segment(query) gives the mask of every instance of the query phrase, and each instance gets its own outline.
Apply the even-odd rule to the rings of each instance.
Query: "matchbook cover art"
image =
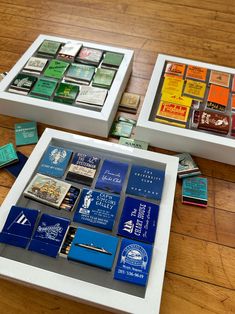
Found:
[[[155,108],[151,115],[151,120],[156,122],[178,127],[200,131],[202,130],[210,133],[219,134],[230,138],[234,138],[234,128],[231,126],[234,120],[235,86],[234,75],[226,72],[211,69],[193,64],[168,61],[165,61],[156,96]]]
[[[56,180],[56,179],[39,174],[36,174],[36,175],[31,182],[24,192],[25,196],[27,196],[35,199],[47,204],[51,205],[55,207],[59,207],[63,200],[71,185],[65,182]]]

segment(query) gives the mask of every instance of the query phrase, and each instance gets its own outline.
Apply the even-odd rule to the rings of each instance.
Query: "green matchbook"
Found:
[[[38,98],[47,99],[48,99],[51,97],[55,90],[57,83],[57,81],[50,80],[42,78],[40,78],[36,83],[30,94],[30,96]]]
[[[98,68],[96,72],[92,82],[92,86],[99,87],[103,88],[110,89],[113,80],[116,72],[113,70],[108,69]]]
[[[19,146],[32,144],[36,144],[38,141],[37,125],[36,122],[32,122],[21,123],[15,124],[15,136],[16,146]]]
[[[59,42],[47,40],[44,40],[40,47],[39,48],[37,52],[38,52],[38,54],[53,56],[55,56],[57,53],[61,45],[61,43]]]
[[[111,128],[111,135],[115,137],[130,137],[132,132],[133,126],[131,123],[128,123],[120,121],[115,121],[117,122],[114,122]]]
[[[58,88],[55,93],[54,99],[52,100],[63,103],[72,104],[75,100],[76,97],[79,91],[79,87],[71,84],[64,83],[60,83],[59,87]]]
[[[102,62],[102,67],[109,67],[113,68],[111,67],[117,68],[119,67],[121,63],[123,58],[123,54],[116,53],[112,52],[106,52],[105,56]]]
[[[60,79],[62,78],[65,72],[69,65],[69,63],[62,61],[58,61],[60,60],[52,59],[49,64],[44,73],[44,76],[53,78]]]
[[[73,63],[70,66],[65,77],[65,81],[72,82],[87,84],[89,84],[95,72],[96,67],[88,65],[78,64]]]
[[[22,74],[20,73],[15,77],[8,90],[9,92],[13,92],[18,94],[27,95],[30,91],[37,80],[37,78],[33,76],[26,74]]]
[[[18,157],[16,153],[15,149],[12,143],[9,143],[5,145],[0,147],[0,168],[4,167],[5,166],[18,161]]]

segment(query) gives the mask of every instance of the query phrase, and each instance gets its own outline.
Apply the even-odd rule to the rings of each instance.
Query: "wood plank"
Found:
[[[201,10],[211,12],[215,11],[217,13],[219,12],[229,14],[234,14],[235,10],[233,3],[229,0],[222,2],[218,0],[216,1],[205,1],[201,0],[196,2],[189,0],[179,1],[181,0],[173,1],[164,0],[162,1],[158,1],[157,6],[158,4],[157,11],[164,11],[165,6],[168,6],[166,14],[170,10],[179,12],[172,5],[193,10],[194,8],[201,16]],[[96,15],[98,11],[99,13],[103,11],[109,11],[109,15],[104,16],[104,18],[108,19],[111,13],[120,14],[125,13],[126,15],[129,13],[127,9],[133,5],[133,0],[116,1],[115,3],[111,0],[107,0],[103,1],[99,0],[92,1],[78,0],[72,0],[66,1],[66,5],[62,0],[56,2],[60,3],[59,7],[63,12],[64,8],[68,9],[71,8],[74,10],[78,5],[80,9],[87,9],[91,10],[91,14],[93,14],[92,10],[96,10]],[[35,2],[16,0],[9,0],[3,2],[5,3],[23,5],[27,4],[27,6],[38,8],[42,8],[46,6],[51,10],[55,11],[55,7],[52,2],[44,1],[39,1]],[[153,5],[153,1],[139,0],[134,4],[138,11],[143,10],[143,7],[148,7]],[[219,17],[216,15],[211,18]],[[156,7],[156,0],[154,4]],[[133,16],[133,12],[132,14],[128,16]],[[136,13],[138,14],[139,16],[139,12]]]
[[[21,54],[26,51],[31,44],[31,41],[27,41],[25,40],[8,38],[5,36],[0,36],[0,51],[10,52],[12,53]],[[5,60],[3,58],[3,60],[5,64]]]
[[[151,40],[147,40],[143,47],[144,50],[149,50],[158,53],[173,55],[200,61],[212,63],[224,66],[228,66],[231,67],[234,62],[233,59],[235,57],[225,53],[224,54],[210,49],[205,49],[201,46],[197,47],[185,46],[182,53],[182,47],[174,43],[170,43],[165,41]]]
[[[225,210],[231,211],[231,212],[235,213],[235,192],[234,194],[235,188],[235,182],[233,183],[220,180],[216,179],[214,179],[215,189],[214,187],[215,201],[215,206],[218,208],[222,208]]]
[[[162,300],[161,305],[161,314],[205,314],[229,314],[235,313],[235,291],[219,287],[209,284],[187,278],[170,273],[166,272],[164,284]]]
[[[230,165],[214,161],[210,161],[209,164],[207,159],[206,159],[194,156],[193,157],[198,165],[199,165],[200,169],[204,175],[218,178],[219,179],[223,179],[227,181],[230,181],[235,182],[235,167]]]
[[[0,203],[1,205],[8,193],[10,188],[2,186],[0,186]]]
[[[159,53],[151,51],[147,50],[144,50],[142,47],[138,52],[137,54],[136,52],[136,59],[135,57],[136,62],[147,63],[145,64],[150,64],[154,65],[156,61],[158,54]]]
[[[0,128],[0,146],[4,145],[10,142],[14,144],[15,142],[15,135],[13,131],[14,130],[4,128]]]
[[[15,282],[13,283],[4,279],[0,279],[0,300],[1,308],[4,314],[8,314],[19,313],[19,314],[28,313],[39,314],[46,313],[69,314],[69,313],[90,314],[111,314],[111,312],[103,310],[80,303],[74,301],[60,296],[56,296],[43,291],[21,285]],[[14,289],[11,287],[14,286]]]
[[[11,188],[13,184],[15,181],[14,177],[7,172],[6,170],[2,169],[0,169],[0,186],[2,187]],[[1,194],[3,199],[4,199],[5,191],[4,189],[2,192],[2,193],[0,191],[0,196],[1,198]]]
[[[208,207],[204,208],[183,204],[181,203],[182,186],[181,182],[178,180],[176,188],[172,225],[171,230],[178,233],[198,238],[203,240],[210,241],[223,245],[226,245],[231,247],[235,247],[235,222],[234,199],[228,192],[234,190],[234,183],[224,181],[213,178],[208,178],[208,186],[209,194]],[[223,206],[225,202],[226,206]]]
[[[72,6],[72,7],[65,4],[57,8],[53,7],[53,12],[56,13],[55,18],[50,14],[50,10],[39,7],[35,11],[35,7],[31,8],[31,3],[24,7],[8,4],[5,3],[3,9],[0,5],[0,12],[3,11],[11,15],[17,15],[19,9],[22,9],[25,17],[36,17],[45,20],[49,19],[55,22],[59,20],[61,24],[65,23],[69,19],[71,26],[78,26],[91,28],[91,24],[95,29],[104,31],[108,29],[112,29],[112,32],[119,33],[152,39],[154,38],[164,42],[166,40],[177,45],[201,47],[223,53],[225,48],[221,44],[225,36],[218,36],[218,32],[213,33],[216,35],[214,41],[211,33],[209,37],[202,38],[198,41],[198,33],[196,32],[187,25],[186,30],[182,22],[174,24],[169,23],[168,20],[169,15],[164,11],[164,19],[156,22],[156,17],[152,18],[148,17],[137,20],[136,16],[130,15],[128,19],[126,19],[126,14],[118,14],[117,12],[107,15],[105,11],[100,9],[93,10],[91,8]],[[226,53],[229,53],[234,47],[233,42],[231,41],[226,47]],[[91,19],[92,12],[96,17],[96,19]],[[151,31],[149,31],[149,25],[151,25]],[[50,7],[50,4],[46,2],[44,8],[47,3]]]
[[[17,62],[21,55],[17,53],[8,52],[4,51],[0,51],[0,61],[1,59],[0,63],[1,66],[7,67],[7,70],[10,71],[10,70],[15,63]],[[2,63],[1,65],[2,60],[6,60],[4,62],[4,66]]]
[[[171,232],[166,269],[171,272],[212,284],[231,289],[235,289],[235,249],[216,244],[182,235]]]
[[[77,1],[72,0],[66,1],[66,5],[62,0],[59,0],[60,5],[58,9],[64,10],[65,6],[67,10],[72,9],[70,8],[76,9],[77,4],[81,10],[87,9],[89,8],[90,10],[95,9],[98,11],[108,10],[110,12],[130,14],[129,11],[133,16],[137,11],[136,15],[140,15],[140,11],[147,8],[150,10],[155,9],[159,15],[156,16],[160,17],[161,12],[172,11],[177,13],[181,12],[183,7],[187,7],[189,17],[192,14],[197,15],[208,18],[214,18],[214,10],[217,14],[216,17],[218,17],[218,13],[223,13],[227,15],[230,15],[235,13],[234,7],[231,2],[228,4],[214,3],[213,1],[214,7],[211,6],[211,2],[205,1],[200,1],[196,3],[192,3],[191,1],[184,0],[183,2],[179,1],[167,1],[169,0],[155,2],[151,1],[138,0],[135,4],[134,8],[132,8],[133,0],[125,1],[117,1],[114,4],[112,0],[99,1],[101,0],[89,1]],[[56,9],[53,4],[47,1],[43,1],[43,5],[40,1],[34,2],[16,0],[18,1],[7,1],[5,0],[4,3],[12,4],[16,5],[24,5],[27,3],[28,6],[40,9],[46,6],[51,10],[55,10]],[[93,13],[91,10],[91,14]]]
[[[173,231],[180,234],[185,235],[207,241],[213,242],[218,244],[223,245],[229,246],[235,248],[235,213],[226,211],[212,207],[202,208],[181,203],[181,199],[176,197],[174,202],[174,206],[171,229]]]
[[[209,38],[205,37],[198,40],[198,32],[191,33],[195,30],[193,28],[186,35],[186,30],[189,30],[189,25],[185,30],[183,24],[170,24],[165,21],[156,21],[156,18],[141,18],[141,24],[139,24],[140,19],[135,18],[131,14],[127,21],[126,15],[115,12],[111,17],[109,14],[109,20],[107,20],[107,15],[104,10],[96,10],[93,12],[91,8],[87,8],[79,7],[79,10],[76,6],[68,8],[66,3],[63,12],[60,7],[59,9],[53,8],[53,11],[57,12],[55,22],[59,19],[61,24],[70,18],[71,27],[74,25],[82,27],[86,27],[90,28],[93,24],[97,30],[104,30],[111,29],[112,32],[148,38],[156,38],[162,42],[167,41],[178,45],[198,47],[201,47],[208,50],[208,48],[216,52],[224,53],[225,49],[221,42],[226,34],[218,37],[218,33],[216,30],[215,35],[217,36],[214,41],[211,33]],[[54,20],[50,13],[50,10],[30,8],[30,3],[28,7],[22,7],[25,17],[32,17],[36,16],[44,21],[50,14],[50,20]],[[4,9],[8,14],[17,15],[18,11],[20,7],[8,4],[4,4]],[[226,54],[230,54],[234,48],[233,41],[230,41],[229,45],[226,46]],[[91,14],[96,12],[96,20],[90,18]],[[149,30],[149,24],[151,24],[151,33]],[[164,18],[167,19],[169,15],[165,15]],[[75,15],[79,11],[79,17]],[[137,27],[131,27],[134,23]],[[9,8],[6,10],[6,5]],[[1,11],[1,5],[0,7],[0,13]]]
[[[134,62],[133,64],[133,68],[132,75],[136,77],[148,80],[150,80],[154,66],[153,64],[144,63],[138,62]]]
[[[207,27],[215,29],[223,28],[223,30],[228,29],[226,30],[231,31],[228,21],[232,15],[224,13],[220,13],[214,10],[208,10],[201,8],[194,8],[188,5],[187,10],[187,19],[184,20],[184,23],[197,26],[202,26]],[[128,14],[132,14],[146,17],[146,16],[150,17],[155,17],[161,18],[167,15],[169,21],[173,22],[177,22],[182,16],[182,10],[183,6],[173,3],[163,3],[165,4],[150,2],[146,4],[142,3],[141,9],[137,6],[128,6],[126,11]],[[227,18],[226,22],[219,22],[222,20],[222,16],[226,16]]]
[[[79,38],[84,40],[97,42],[108,44],[112,44],[116,46],[139,48],[143,46],[145,39],[140,39],[142,38],[132,36],[115,33],[115,37],[111,29],[110,31],[107,30],[103,31],[99,30],[65,24],[61,24],[59,21],[55,22],[46,21],[28,17],[23,17],[19,15],[16,16],[12,15],[6,15],[0,12],[0,18],[4,26],[9,28],[12,24],[14,28],[21,28],[25,30],[27,27],[28,33],[32,30],[38,34],[46,33],[48,35],[52,35],[64,37],[69,38]],[[15,38],[9,34],[8,38]]]
[[[169,4],[173,3],[178,5],[182,5],[182,6],[187,8],[188,7],[201,9],[205,9],[211,11],[234,14],[235,13],[234,2],[229,1],[231,0],[226,0],[222,2],[219,0],[212,0],[214,1],[208,0],[198,0],[195,2],[190,1],[192,0],[175,0],[177,1],[171,0],[160,0],[159,2],[163,3],[167,3]]]

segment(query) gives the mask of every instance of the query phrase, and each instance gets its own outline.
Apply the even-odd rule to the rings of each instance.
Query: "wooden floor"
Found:
[[[158,52],[214,63],[231,67],[235,66],[235,0],[161,0],[157,1],[145,0],[46,0],[0,0],[0,72],[9,70],[40,33],[98,42],[134,49],[135,53],[133,72],[126,91],[140,94],[142,104]],[[173,217],[161,308],[161,314],[190,314],[235,313],[235,167],[199,158],[195,158],[204,175],[209,180],[209,203],[207,209],[181,205],[181,182],[177,183]],[[107,312],[43,292],[0,279],[0,314],[16,313],[21,314],[36,313],[59,313],[63,314],[78,313],[90,314]],[[14,123],[21,120],[0,115],[0,146],[14,140]],[[5,198],[14,181],[5,171],[0,170],[0,203]],[[25,146],[19,149],[29,156],[34,146]],[[45,126],[40,124],[38,133],[42,133]]]

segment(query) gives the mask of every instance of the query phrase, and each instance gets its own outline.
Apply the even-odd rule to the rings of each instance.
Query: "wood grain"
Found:
[[[209,206],[205,209],[206,208],[198,208],[194,206],[186,205],[182,205],[180,199],[176,198],[174,204],[174,209],[172,221],[172,225],[171,230],[177,233],[208,241],[228,246],[235,248],[235,214]]]
[[[235,33],[234,28],[235,2],[228,0],[137,0],[36,0],[1,0],[0,5],[0,71],[8,71],[40,33],[97,42],[131,49],[135,51],[133,71],[125,91],[141,94],[141,107],[145,95],[157,55],[164,53],[232,67],[235,63]],[[204,176],[208,178],[209,188],[209,199],[207,209],[181,204],[181,196],[182,182],[178,180],[176,189],[170,241],[160,314],[231,314],[235,312],[235,167],[193,156]],[[110,313],[68,299],[0,279],[0,308],[2,314],[51,313]],[[10,142],[15,143],[14,125],[25,120],[0,115],[0,146]],[[0,205],[15,181],[5,170],[0,169]],[[17,148],[29,157],[34,146],[30,145]],[[150,151],[172,154],[176,153],[151,146]],[[117,116],[122,115],[137,119],[140,108],[137,115],[130,115],[119,112]],[[40,122],[38,128],[40,136],[46,126]],[[110,141],[118,142],[115,138],[109,138]]]
[[[222,288],[214,285],[209,284],[189,278],[167,272],[166,273],[161,308],[161,314],[176,313],[185,313],[196,314],[200,313],[205,314],[226,314],[230,313],[231,314],[235,312],[235,292],[229,289]]]
[[[103,313],[110,314],[111,312],[98,309],[94,307],[75,302],[75,301],[58,296],[52,295],[46,292],[41,291],[24,286],[14,283],[8,281],[4,279],[0,279],[0,292],[1,296],[8,295],[8,298],[3,299],[3,301],[1,297],[1,313],[7,314],[20,313],[32,313],[37,314],[48,313],[69,314],[73,313],[86,314],[101,314]],[[13,292],[12,289],[13,285],[14,287]]]
[[[197,239],[172,232],[170,239],[168,260],[166,269],[171,272],[212,284],[231,289],[235,289],[235,273],[234,266],[235,260],[234,249],[214,243]]]

